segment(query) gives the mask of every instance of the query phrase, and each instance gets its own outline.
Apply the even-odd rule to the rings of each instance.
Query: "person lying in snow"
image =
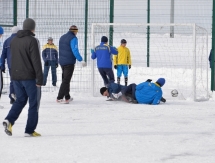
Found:
[[[159,101],[166,102],[166,101],[162,96],[162,91],[161,87],[165,84],[165,79],[163,78],[159,78],[155,83],[151,83],[151,81],[153,80],[149,79],[145,82],[141,83],[137,85],[134,83],[127,86],[124,86],[114,83],[109,84],[107,88],[106,87],[102,87],[100,90],[100,93],[104,96],[110,97],[113,101],[118,100],[120,100],[131,103],[148,104],[157,105],[161,102]]]

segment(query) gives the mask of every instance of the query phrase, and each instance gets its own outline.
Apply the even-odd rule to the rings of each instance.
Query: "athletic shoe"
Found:
[[[162,97],[161,96],[160,102],[161,100],[164,104],[166,101],[166,99]]]
[[[122,97],[122,93],[120,92],[118,93],[114,94],[116,93],[112,93],[113,97],[116,99],[118,99],[121,95]]]
[[[33,133],[29,134],[30,133],[25,133],[24,136],[27,137],[38,137],[42,135],[34,131]]]
[[[67,104],[71,102],[72,100],[73,102],[73,98],[71,97],[70,99],[66,99],[65,102]]]
[[[5,133],[10,136],[12,136],[12,127],[11,123],[7,120],[4,120],[3,123],[3,125],[5,129]]]
[[[56,102],[59,103],[63,103],[65,101],[62,99],[57,99]]]

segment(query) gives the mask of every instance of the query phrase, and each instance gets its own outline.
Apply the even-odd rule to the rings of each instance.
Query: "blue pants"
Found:
[[[57,80],[56,69],[56,63],[57,65],[56,61],[46,61],[48,62],[48,66],[45,66],[44,64],[44,70],[43,81],[43,85],[46,85],[48,75],[49,69],[51,66],[52,80],[52,85],[56,85]]]
[[[112,68],[98,68],[99,72],[103,79],[105,85],[109,84],[110,83],[114,83],[114,81],[115,81],[113,72]]]
[[[9,97],[12,101],[13,96],[12,98],[11,94],[13,94],[15,95],[15,89],[14,91],[13,81],[11,79],[11,68],[9,68],[10,82],[10,90]],[[14,98],[14,100],[15,100],[15,99]]]
[[[21,81],[13,80],[14,87],[16,94],[17,99],[16,100],[13,104],[6,118],[13,126],[15,122],[18,118],[23,109],[27,103],[28,99],[29,100],[29,104],[28,115],[27,123],[25,131],[25,133],[29,133],[29,134],[33,133],[37,126],[38,120],[38,113],[40,104],[41,92],[41,88],[36,86],[36,80],[25,80]]]
[[[120,78],[122,74],[122,72],[125,78],[128,77],[128,65],[117,65],[117,77],[119,77]]]

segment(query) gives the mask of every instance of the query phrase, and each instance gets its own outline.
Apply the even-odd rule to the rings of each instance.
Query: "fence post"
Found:
[[[26,18],[29,18],[29,0],[26,0]]]
[[[110,0],[110,21],[109,19],[110,23],[112,23],[114,22],[114,0]],[[113,26],[110,26],[109,31],[109,45],[113,46]]]
[[[14,7],[13,14],[13,25],[16,26],[17,26],[17,0],[13,0],[13,9]]]
[[[212,51],[211,66],[211,91],[214,91],[215,90],[214,87],[215,83],[214,83],[215,81],[214,76],[215,78],[214,72],[215,74],[214,67],[215,69],[214,63],[214,59],[215,59],[214,55],[215,41],[215,0],[213,0],[213,7],[212,11],[213,9],[212,18],[212,48],[210,49],[212,49],[211,53]]]
[[[150,58],[149,60],[150,54],[150,27],[148,24],[147,29],[147,67],[151,66],[150,65]],[[150,0],[148,0],[147,11],[147,23],[150,23]]]
[[[171,0],[171,4],[170,15],[170,23],[174,23],[174,0]],[[170,38],[174,38],[174,26],[170,26]]]
[[[88,28],[88,0],[85,0],[85,30],[84,45],[84,57],[85,63],[87,60],[87,40],[88,30],[87,32]]]

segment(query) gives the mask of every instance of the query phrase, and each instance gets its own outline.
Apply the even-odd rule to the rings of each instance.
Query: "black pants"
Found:
[[[69,65],[61,66],[62,70],[62,81],[58,95],[57,99],[63,99],[65,97],[66,100],[70,99],[70,93],[69,95],[70,89],[70,83],[74,70],[74,66],[76,65],[72,64],[74,65]]]
[[[137,84],[133,83],[127,86],[123,89],[121,91],[122,94],[128,96],[129,96],[133,99],[136,100],[135,93],[136,89],[136,85]]]
[[[113,72],[112,68],[98,68],[99,72],[103,79],[105,85],[109,84],[110,83],[114,83],[114,81],[115,81]]]

